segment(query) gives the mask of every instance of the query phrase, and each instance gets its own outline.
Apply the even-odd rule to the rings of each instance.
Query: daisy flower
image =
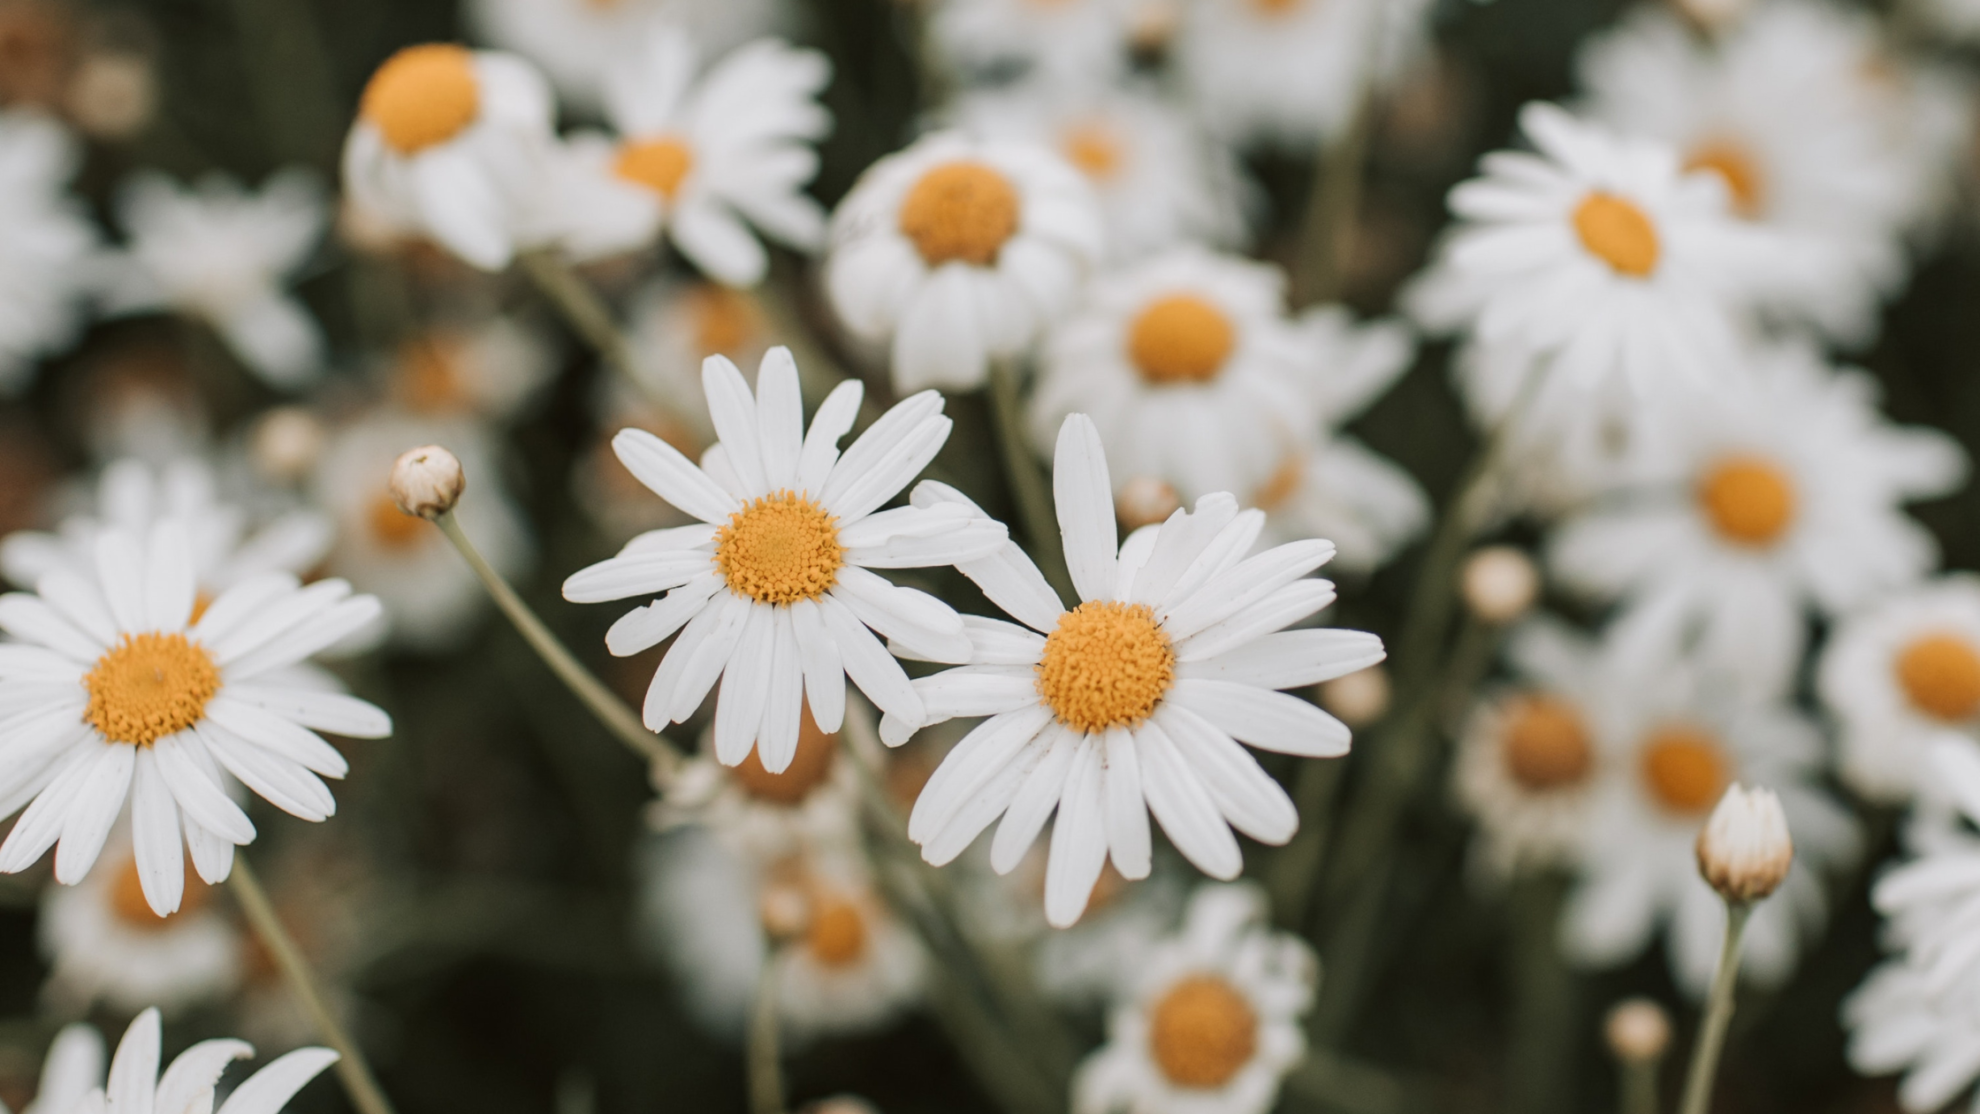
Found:
[[[822,243],[825,221],[822,208],[802,192],[819,162],[811,146],[830,129],[830,114],[815,100],[830,78],[830,64],[822,54],[765,38],[737,49],[695,81],[698,61],[694,40],[676,28],[658,28],[608,71],[605,86],[606,115],[618,134],[617,141],[594,135],[572,140],[572,157],[590,173],[585,205],[574,206],[564,244],[583,258],[642,249],[665,230],[673,245],[703,273],[732,286],[756,286],[767,272],[768,256],[752,228],[795,248],[812,251]]]
[[[539,332],[511,316],[497,315],[470,324],[439,324],[400,344],[388,368],[389,392],[408,412],[431,416],[472,415],[499,421],[515,417],[538,396],[559,369],[557,358]]]
[[[765,771],[782,774],[795,760],[805,702],[818,729],[836,733],[842,723],[847,678],[889,714],[919,721],[923,703],[874,631],[935,661],[964,662],[971,652],[961,618],[932,595],[892,584],[870,569],[932,567],[984,557],[1008,542],[1005,528],[955,507],[905,507],[875,514],[935,456],[952,428],[939,395],[930,390],[900,402],[869,427],[842,455],[836,445],[855,419],[864,390],[856,380],[843,383],[829,396],[805,430],[795,361],[781,346],[764,356],[754,395],[733,363],[713,356],[703,366],[703,385],[719,440],[697,466],[660,438],[639,430],[623,430],[613,441],[618,458],[645,486],[699,522],[638,536],[616,556],[573,574],[564,584],[565,599],[585,604],[667,593],[621,618],[606,635],[607,648],[618,657],[641,652],[680,632],[657,670],[644,702],[644,723],[656,732],[693,714],[720,678],[714,725],[715,755],[724,766],[737,766],[756,748]]]
[[[390,734],[390,718],[371,704],[324,688],[323,678],[296,667],[375,620],[380,604],[336,579],[300,587],[294,577],[274,572],[252,577],[225,591],[195,619],[196,583],[188,535],[178,522],[166,518],[143,537],[112,527],[98,536],[90,566],[47,573],[34,593],[0,595],[0,628],[15,639],[0,657],[0,695],[9,759],[0,783],[0,816],[28,805],[0,848],[0,872],[21,872],[54,845],[56,880],[71,886],[86,877],[127,798],[131,801],[132,838],[144,896],[161,916],[180,908],[185,847],[203,880],[217,884],[230,874],[234,847],[253,841],[256,828],[224,790],[223,769],[280,809],[316,822],[335,812],[335,800],[317,775],[341,778],[348,763],[316,730],[369,739]]]
[[[387,59],[368,80],[343,152],[343,178],[350,202],[372,222],[386,229],[429,236],[461,259],[484,270],[502,270],[532,236],[544,203],[542,193],[550,165],[554,108],[547,84],[527,62],[513,55],[437,43],[406,47]]]
[[[1136,0],[1068,0],[1062,3],[1038,3],[1033,0],[940,0],[930,7],[928,30],[931,43],[945,62],[967,78],[990,75],[1013,64],[1028,68],[1036,80],[1108,82],[1125,71],[1138,11],[1147,5]]]
[[[655,829],[663,831],[690,824],[704,827],[736,854],[761,863],[773,862],[817,846],[855,847],[858,839],[858,782],[851,764],[841,758],[839,736],[820,731],[808,715],[800,717],[799,740],[790,765],[781,773],[770,774],[755,751],[732,769],[715,761],[712,731],[702,733],[702,755],[683,764],[668,786],[664,796],[649,805],[648,820]]]
[[[306,385],[322,373],[325,355],[323,335],[311,313],[283,287],[314,254],[326,225],[327,209],[322,186],[312,171],[294,167],[271,176],[258,192],[245,190],[224,175],[209,176],[194,189],[183,188],[158,172],[141,172],[120,189],[117,209],[129,239],[106,283],[107,308],[124,314],[170,307],[208,322],[243,363],[269,386],[290,391]]]
[[[1080,1066],[1073,1082],[1073,1114],[1264,1114],[1274,1105],[1283,1077],[1302,1060],[1306,1050],[1301,1018],[1312,1006],[1319,965],[1311,949],[1294,934],[1272,931],[1263,894],[1249,885],[1204,885],[1192,896],[1179,931],[1150,949],[1135,985],[1109,1016],[1108,1041]]]
[[[93,1089],[101,1086],[104,1078],[104,1050],[102,1038],[94,1027],[86,1023],[77,1022],[66,1025],[59,1031],[47,1050],[33,1101],[23,1108],[22,1114],[60,1114],[74,1110]]]
[[[1060,429],[1053,481],[1066,558],[1081,603],[1067,611],[1027,556],[1013,544],[956,566],[1022,626],[994,619],[967,619],[973,650],[967,667],[920,678],[913,685],[926,710],[918,719],[890,711],[880,724],[883,741],[896,746],[922,726],[957,717],[989,716],[947,755],[914,804],[908,832],[931,864],[950,863],[1001,815],[990,862],[1000,874],[1014,869],[1056,808],[1045,890],[1045,916],[1057,928],[1077,922],[1109,857],[1124,879],[1147,878],[1151,867],[1150,811],[1185,857],[1214,878],[1233,879],[1243,866],[1231,826],[1264,843],[1283,844],[1295,833],[1299,816],[1284,791],[1237,742],[1302,757],[1338,757],[1349,749],[1349,728],[1305,700],[1273,690],[1311,685],[1373,665],[1385,657],[1379,638],[1358,631],[1282,630],[1332,603],[1333,585],[1306,576],[1333,556],[1332,544],[1314,539],[1271,548],[1246,559],[1265,519],[1223,492],[1206,496],[1160,525],[1136,531],[1118,551],[1108,468],[1095,424],[1076,413]],[[925,481],[915,492],[916,505],[976,508],[954,490]]]
[[[1948,493],[1964,478],[1965,458],[1955,442],[1936,430],[1891,426],[1877,411],[1875,385],[1864,373],[1832,370],[1805,347],[1779,346],[1752,353],[1747,374],[1709,397],[1659,416],[1657,449],[1645,459],[1643,480],[1564,523],[1550,543],[1549,564],[1566,586],[1596,598],[1626,600],[1638,620],[1692,627],[1705,658],[1769,688],[1784,685],[1805,643],[1805,608],[1830,616],[1922,576],[1937,559],[1931,534],[1901,512],[1901,502]]]
[[[1437,332],[1470,331],[1481,344],[1509,347],[1594,393],[1612,379],[1622,379],[1644,395],[1666,392],[1672,383],[1711,384],[1731,373],[1747,316],[1771,276],[1763,268],[1773,240],[1729,213],[1724,185],[1716,175],[1683,172],[1677,151],[1653,140],[1623,138],[1547,103],[1531,103],[1520,112],[1521,129],[1537,150],[1487,154],[1482,176],[1455,187],[1448,204],[1460,221],[1405,299],[1421,324]]]
[[[215,1089],[229,1062],[253,1056],[253,1047],[242,1041],[230,1039],[203,1040],[182,1053],[160,1072],[160,1018],[157,1009],[146,1009],[132,1021],[112,1058],[105,1087],[92,1091],[73,1109],[79,1114],[214,1114]],[[307,1047],[280,1056],[234,1087],[216,1114],[278,1114],[296,1093],[340,1057],[329,1048]]]
[[[36,358],[61,350],[73,337],[79,322],[80,300],[89,281],[89,260],[98,240],[79,203],[65,189],[80,160],[73,141],[59,124],[30,110],[0,111],[0,225],[7,233],[0,241],[0,303],[10,308],[0,320],[0,393],[15,394],[27,384]]]
[[[596,110],[604,100],[609,63],[631,52],[657,25],[681,26],[710,49],[720,53],[769,32],[784,15],[782,0],[614,0],[608,4],[590,0],[472,0],[465,14],[476,35],[497,48],[522,54],[541,67],[568,103],[586,110]]]
[[[825,281],[838,316],[854,334],[870,340],[892,340],[893,383],[903,392],[933,385],[965,389],[984,383],[992,359],[1016,356],[1070,303],[1085,273],[1103,253],[1102,228],[1092,189],[1076,169],[1048,149],[1025,143],[973,139],[947,131],[924,138],[868,168],[834,213]]]

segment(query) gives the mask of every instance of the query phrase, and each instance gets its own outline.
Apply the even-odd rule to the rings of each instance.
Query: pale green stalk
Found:
[[[1752,909],[1749,903],[1727,901],[1726,931],[1718,966],[1707,1002],[1703,1021],[1695,1043],[1679,1114],[1707,1114],[1727,1029],[1733,1012],[1737,977],[1744,931]]]

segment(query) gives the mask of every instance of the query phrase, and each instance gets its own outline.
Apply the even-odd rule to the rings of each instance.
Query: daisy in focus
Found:
[[[36,358],[59,351],[71,341],[80,323],[80,303],[89,281],[89,260],[98,240],[78,201],[65,191],[81,157],[74,142],[58,123],[30,110],[0,111],[0,227],[8,230],[0,243],[0,302],[10,309],[0,321],[0,393],[16,394],[29,383]]]
[[[783,774],[796,758],[805,703],[818,730],[835,734],[842,724],[847,678],[890,715],[918,723],[923,702],[875,632],[929,660],[962,662],[972,653],[960,616],[930,594],[892,584],[870,569],[942,566],[985,557],[1007,543],[1005,527],[957,507],[906,507],[875,513],[912,481],[941,448],[952,428],[938,393],[926,391],[891,407],[842,454],[836,446],[854,422],[864,390],[856,380],[837,386],[805,429],[796,362],[781,346],[765,355],[754,395],[734,364],[714,356],[703,367],[703,385],[719,440],[697,466],[660,438],[639,430],[623,430],[613,442],[620,461],[649,489],[699,522],[637,536],[616,556],[573,574],[563,585],[566,600],[593,603],[666,594],[622,617],[607,633],[607,648],[618,657],[639,653],[679,633],[653,678],[643,705],[644,723],[655,732],[691,716],[719,679],[713,749],[722,765],[736,767],[755,750],[766,772]]]
[[[591,0],[472,0],[465,14],[478,35],[499,49],[521,53],[542,68],[564,98],[580,108],[593,109],[601,105],[609,62],[630,52],[654,28],[663,25],[682,26],[713,51],[725,51],[769,32],[783,13],[782,0],[616,0],[607,4]]]
[[[1103,254],[1104,238],[1094,194],[1081,173],[1047,148],[1024,143],[970,139],[951,131],[929,136],[869,166],[833,215],[826,279],[833,306],[848,330],[867,340],[891,340],[892,379],[899,392],[931,386],[969,390],[984,383],[992,360],[1017,356],[1070,304],[1085,274]]]
[[[1286,630],[1334,601],[1333,585],[1307,576],[1333,556],[1331,543],[1308,539],[1247,556],[1265,523],[1262,511],[1241,511],[1229,494],[1215,493],[1118,543],[1108,467],[1095,424],[1077,413],[1065,419],[1056,451],[1053,484],[1066,558],[1081,603],[1068,611],[1024,552],[1013,544],[956,566],[1021,625],[970,617],[970,664],[913,682],[926,714],[918,720],[890,712],[881,723],[882,741],[897,746],[922,726],[958,717],[989,717],[950,751],[914,803],[908,832],[932,865],[948,864],[1002,815],[991,849],[992,869],[1004,874],[1016,867],[1056,809],[1045,887],[1045,916],[1055,928],[1073,924],[1083,913],[1106,861],[1129,881],[1148,877],[1151,866],[1150,812],[1184,856],[1213,878],[1231,879],[1243,869],[1233,827],[1260,842],[1283,845],[1296,831],[1299,815],[1283,789],[1238,742],[1300,757],[1339,757],[1350,748],[1349,728],[1314,705],[1276,689],[1308,686],[1365,668],[1385,657],[1379,638],[1358,631]],[[917,506],[952,505],[981,514],[954,490],[925,481],[914,493]]]
[[[1187,1114],[1212,1110],[1222,1114],[1264,1114],[1272,1108],[1284,1077],[1307,1051],[1301,1018],[1312,1006],[1319,966],[1309,946],[1295,935],[1271,930],[1263,894],[1249,885],[1203,885],[1192,896],[1179,930],[1150,949],[1132,986],[1109,1016],[1108,1041],[1081,1065],[1073,1083],[1074,1114]]]
[[[146,1009],[131,1022],[110,1063],[107,1080],[73,1108],[75,1114],[212,1114],[221,1075],[232,1061],[251,1057],[255,1050],[245,1042],[232,1039],[209,1039],[193,1045],[160,1070],[160,1018],[157,1009]],[[278,1114],[296,1093],[340,1057],[328,1048],[310,1047],[294,1050],[266,1064],[236,1086],[219,1110],[220,1114]]]

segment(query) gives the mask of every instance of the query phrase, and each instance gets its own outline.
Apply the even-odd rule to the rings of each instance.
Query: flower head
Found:
[[[1748,904],[1771,895],[1785,879],[1793,860],[1793,846],[1779,798],[1769,789],[1757,788],[1750,791],[1735,783],[1726,792],[1697,838],[1696,853],[1700,874],[1729,902]]]

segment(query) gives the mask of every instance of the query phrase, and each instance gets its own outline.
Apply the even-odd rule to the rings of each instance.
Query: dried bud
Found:
[[[465,478],[459,460],[446,448],[429,445],[409,450],[398,458],[392,470],[389,485],[392,498],[401,511],[411,516],[434,519],[451,511],[460,498],[465,487]]]
[[[1750,903],[1767,897],[1784,881],[1792,864],[1793,849],[1786,818],[1777,795],[1765,788],[1747,790],[1736,783],[1729,788],[1698,837],[1696,849],[1701,875],[1730,903]]]
[[[1659,1059],[1667,1049],[1671,1036],[1671,1026],[1668,1014],[1656,1001],[1638,997],[1619,1002],[1608,1013],[1604,1028],[1606,1039],[1614,1056],[1624,1063],[1638,1063]]]
[[[1169,484],[1155,477],[1139,476],[1131,479],[1121,488],[1116,498],[1116,512],[1123,525],[1130,530],[1164,521],[1182,505],[1177,491]]]
[[[295,483],[313,469],[325,442],[323,426],[311,412],[301,406],[284,406],[269,410],[256,423],[250,442],[250,456],[256,468],[269,478],[285,483]]]
[[[1363,727],[1381,718],[1388,710],[1391,698],[1391,685],[1387,671],[1378,664],[1324,683],[1318,688],[1321,705],[1351,728]]]
[[[1479,549],[1470,556],[1463,567],[1461,579],[1462,594],[1467,606],[1480,619],[1488,623],[1505,624],[1517,619],[1532,607],[1539,590],[1539,576],[1531,557],[1516,547],[1499,545]]]

